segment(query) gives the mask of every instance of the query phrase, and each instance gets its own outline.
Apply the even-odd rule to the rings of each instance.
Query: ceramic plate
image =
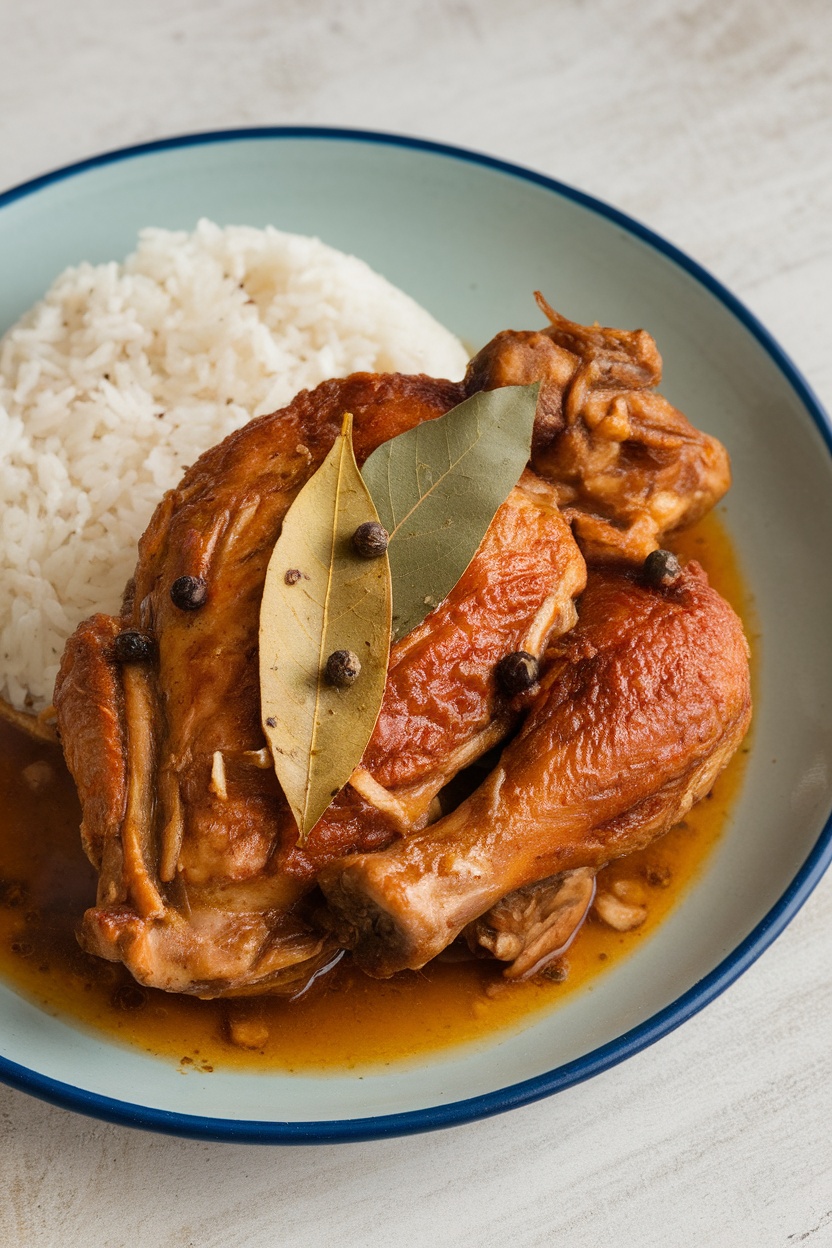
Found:
[[[0,196],[0,330],[12,323],[69,263],[123,258],[144,224],[190,229],[203,214],[223,224],[267,225],[311,235],[364,258],[469,343],[480,345],[503,327],[533,327],[540,320],[530,295],[537,288],[575,320],[651,329],[665,358],[663,392],[699,426],[719,436],[732,452],[736,481],[727,501],[727,521],[756,604],[762,647],[752,754],[731,825],[701,876],[651,941],[555,1011],[494,1041],[362,1077],[179,1073],[174,1064],[109,1042],[46,1014],[7,988],[0,987],[0,1074],[8,1082],[58,1104],[128,1124],[208,1138],[272,1142],[332,1141],[373,1137],[461,1123],[548,1095],[619,1062],[682,1023],[734,980],[781,931],[816,884],[832,853],[829,813],[832,802],[832,574],[816,553],[832,548],[832,440],[828,420],[781,349],[737,300],[687,257],[619,212],[548,178],[481,155],[390,135],[292,128],[189,136],[109,154],[54,173]]]

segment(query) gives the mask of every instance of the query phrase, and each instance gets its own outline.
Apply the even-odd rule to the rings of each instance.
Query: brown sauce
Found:
[[[150,1052],[206,1071],[219,1067],[289,1071],[340,1070],[389,1064],[462,1043],[478,1041],[550,1009],[653,937],[672,907],[697,876],[724,827],[741,782],[749,742],[741,748],[708,797],[680,824],[645,850],[611,864],[599,874],[599,889],[625,879],[647,910],[647,920],[632,932],[618,933],[593,917],[586,923],[566,956],[568,975],[562,982],[544,978],[512,985],[501,979],[499,964],[489,961],[437,961],[420,972],[405,972],[388,981],[371,981],[344,960],[296,1001],[269,999],[203,1001],[139,987],[122,966],[99,960],[81,951],[73,935],[81,914],[94,900],[96,878],[79,845],[79,804],[58,749],[34,742],[11,726],[0,723],[0,977],[51,1014]],[[703,563],[713,584],[739,610],[754,645],[753,614],[730,543],[717,513],[713,513],[673,545],[678,553]],[[235,1020],[249,1024],[260,1048],[251,1051],[230,1043],[229,1026]]]

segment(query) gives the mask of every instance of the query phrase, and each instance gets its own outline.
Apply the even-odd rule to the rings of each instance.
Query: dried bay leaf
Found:
[[[388,558],[362,559],[353,550],[352,536],[359,525],[378,518],[370,495],[356,465],[352,445],[352,416],[345,416],[342,431],[323,463],[300,492],[287,513],[268,566],[260,614],[260,681],[262,722],[279,781],[296,819],[302,844],[361,759],[376,722],[383,697],[391,638],[391,590]],[[327,658],[336,650],[352,650],[360,659],[361,671],[353,687],[333,688],[323,676]]]
[[[474,395],[438,419],[425,422],[384,443],[367,458],[362,471],[382,523],[390,535],[388,551],[392,576],[394,636],[400,637],[415,627],[452,589],[471,560],[495,514],[517,482],[529,458],[539,385],[504,387]]]

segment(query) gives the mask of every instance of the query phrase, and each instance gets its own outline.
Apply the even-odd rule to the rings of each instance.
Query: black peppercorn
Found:
[[[355,552],[362,558],[371,559],[381,557],[387,551],[389,540],[389,535],[383,526],[377,521],[369,521],[360,525],[354,532],[352,540]]]
[[[496,673],[499,684],[505,694],[512,697],[529,689],[537,682],[539,675],[539,663],[530,653],[522,651],[517,651],[503,658],[497,666]]]
[[[153,657],[155,647],[152,638],[146,634],[138,631],[128,630],[115,636],[113,643],[115,657],[118,662],[123,663],[146,661]]]
[[[662,549],[657,549],[649,554],[645,560],[642,571],[644,579],[649,586],[656,588],[669,588],[675,585],[682,577],[682,568],[678,559],[672,552]]]
[[[178,578],[173,582],[170,592],[171,599],[174,605],[181,610],[186,611],[196,610],[203,606],[207,599],[207,584],[203,578],[186,575]]]
[[[359,676],[361,669],[361,664],[359,658],[354,652],[347,650],[339,650],[332,653],[327,660],[325,668],[325,675],[329,683],[337,687],[344,688],[351,686]]]

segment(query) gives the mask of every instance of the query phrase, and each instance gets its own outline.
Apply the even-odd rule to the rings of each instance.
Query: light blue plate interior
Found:
[[[541,322],[531,295],[539,287],[553,305],[575,319],[651,330],[665,358],[664,393],[698,425],[720,437],[731,450],[736,478],[726,516],[755,599],[761,630],[761,669],[752,757],[731,827],[702,878],[653,939],[623,964],[535,1025],[480,1045],[384,1072],[316,1077],[228,1073],[190,1074],[49,1017],[7,988],[0,987],[0,1077],[60,1104],[135,1125],[211,1138],[290,1142],[363,1138],[462,1122],[548,1094],[614,1064],[678,1025],[736,978],[782,929],[814,886],[830,857],[832,730],[832,574],[815,554],[832,546],[832,464],[828,421],[793,367],[751,315],[694,263],[618,212],[536,174],[474,154],[391,136],[303,129],[251,131],[189,137],[117,153],[58,172],[0,196],[0,331],[13,322],[70,262],[122,259],[145,224],[191,229],[201,215],[225,224],[272,225],[319,237],[368,261],[474,347],[505,327],[534,328]]]

